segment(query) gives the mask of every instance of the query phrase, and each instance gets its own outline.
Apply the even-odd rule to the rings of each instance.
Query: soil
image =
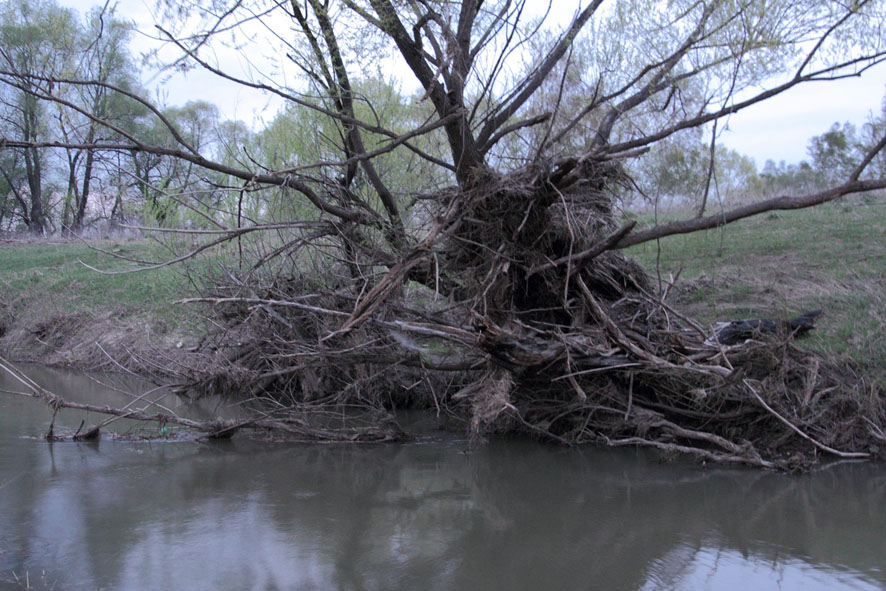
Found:
[[[63,367],[83,371],[112,372],[130,372],[157,381],[169,380],[174,376],[178,366],[188,364],[187,359],[193,352],[193,338],[179,334],[160,321],[153,320],[132,312],[121,311],[107,312],[96,315],[83,312],[73,313],[58,312],[42,315],[37,313],[13,315],[5,308],[0,308],[0,355],[14,362],[37,363],[54,367]]]

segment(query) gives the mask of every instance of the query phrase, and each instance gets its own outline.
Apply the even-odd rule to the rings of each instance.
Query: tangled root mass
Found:
[[[592,442],[653,447],[706,460],[787,469],[807,467],[823,456],[870,457],[879,456],[886,420],[883,392],[855,374],[850,365],[797,348],[787,332],[725,346],[707,329],[670,306],[650,284],[643,269],[614,248],[632,225],[619,226],[612,210],[609,190],[621,180],[619,168],[611,163],[583,163],[566,183],[560,170],[535,166],[501,177],[490,172],[467,189],[442,191],[435,202],[443,205],[431,218],[431,229],[412,251],[394,261],[380,261],[372,245],[341,237],[297,241],[275,265],[213,279],[206,295],[216,332],[204,345],[206,363],[189,375],[188,389],[238,392],[257,402],[263,412],[313,414],[331,433],[361,425],[391,424],[388,410],[407,407],[430,408],[464,425],[478,438],[498,433],[520,432],[565,444]],[[390,431],[356,429],[353,437],[390,437]],[[279,246],[255,245],[269,252]]]

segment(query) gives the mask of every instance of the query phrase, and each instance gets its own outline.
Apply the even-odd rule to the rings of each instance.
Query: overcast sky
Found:
[[[768,159],[796,162],[806,158],[806,145],[811,136],[823,133],[835,122],[849,121],[858,126],[867,121],[871,113],[879,113],[886,88],[886,64],[881,64],[861,77],[830,83],[805,84],[732,116],[720,140],[724,144],[754,158],[759,168]],[[216,104],[225,118],[242,120],[253,127],[269,121],[279,107],[279,103],[248,90],[221,82],[212,75],[200,70],[170,78],[161,87],[168,105],[180,105],[190,100],[203,99]],[[152,0],[118,0],[118,15],[135,21],[138,27],[153,34]],[[97,4],[96,0],[59,0],[62,5],[72,7],[82,14]],[[143,50],[150,46],[148,40],[137,35],[133,40],[133,50]],[[145,80],[149,87],[159,86],[159,80]]]

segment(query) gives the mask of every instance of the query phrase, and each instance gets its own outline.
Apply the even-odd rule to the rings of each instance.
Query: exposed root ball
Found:
[[[489,433],[522,432],[563,443],[602,442],[611,445],[641,445],[691,454],[701,459],[787,469],[807,466],[823,457],[877,457],[886,429],[884,393],[855,375],[850,366],[795,348],[788,330],[765,340],[746,340],[726,346],[655,294],[641,268],[612,248],[633,226],[617,224],[612,210],[610,189],[624,180],[617,165],[591,162],[529,167],[502,177],[488,172],[463,191],[449,189],[433,202],[443,203],[432,230],[410,251],[381,264],[373,244],[356,243],[343,231],[340,242],[286,239],[302,246],[283,264],[214,280],[208,294],[217,331],[205,348],[218,372],[200,372],[190,385],[245,392],[278,410],[333,409],[347,419],[360,409],[429,408],[463,421],[477,438]]]

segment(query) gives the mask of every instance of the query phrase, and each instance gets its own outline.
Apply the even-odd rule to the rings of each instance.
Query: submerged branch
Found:
[[[347,442],[374,441],[391,441],[403,439],[405,435],[393,422],[382,427],[372,426],[361,428],[325,428],[312,426],[305,420],[294,415],[274,419],[260,412],[256,417],[242,419],[228,419],[216,418],[212,420],[200,421],[165,412],[147,412],[146,408],[136,409],[109,407],[69,401],[43,388],[8,361],[0,357],[0,369],[27,388],[28,392],[14,393],[28,396],[42,401],[55,411],[61,408],[74,409],[136,421],[178,425],[200,433],[207,439],[227,439],[242,430],[249,429],[277,432],[306,439]],[[82,426],[72,438],[77,439],[98,438],[98,425],[81,434]]]

